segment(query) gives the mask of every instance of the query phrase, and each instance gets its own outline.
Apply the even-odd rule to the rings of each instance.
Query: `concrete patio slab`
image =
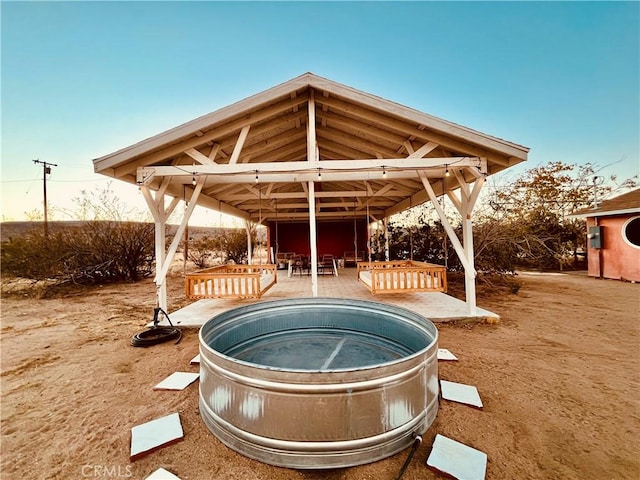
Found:
[[[318,276],[318,295],[322,297],[349,298],[385,303],[406,308],[420,314],[434,322],[465,321],[499,321],[499,315],[479,307],[474,314],[468,314],[466,303],[443,293],[437,292],[372,295],[367,288],[358,281],[356,268],[341,268],[339,276]],[[289,299],[293,302],[298,298],[311,297],[311,277],[305,275],[288,277],[286,271],[279,270],[276,284],[259,299],[209,299],[199,300],[183,308],[169,314],[174,325],[185,327],[200,327],[209,319],[230,309],[262,301],[285,299]],[[165,317],[160,324],[169,325]]]

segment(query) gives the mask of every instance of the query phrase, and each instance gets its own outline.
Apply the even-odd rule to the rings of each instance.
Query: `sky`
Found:
[[[640,2],[24,2],[1,1],[1,116],[0,209],[3,221],[28,219],[24,213],[43,210],[42,166],[34,164],[34,159],[56,164],[47,180],[47,197],[52,219],[68,219],[61,212],[75,209],[73,199],[109,186],[119,198],[141,212],[147,209],[137,187],[93,173],[93,160],[305,73],[310,72],[421,111],[530,148],[529,161],[506,171],[510,179],[527,169],[554,161],[576,164],[592,163],[603,169],[598,174],[629,178],[640,171]],[[221,220],[218,214],[200,212],[190,223],[209,226]]]

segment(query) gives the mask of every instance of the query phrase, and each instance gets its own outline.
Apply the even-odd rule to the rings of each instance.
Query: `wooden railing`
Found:
[[[444,266],[422,262],[406,260],[400,261],[359,262],[357,266],[358,279],[369,288],[372,294],[387,293],[428,292],[446,292],[447,288],[446,268]]]
[[[185,278],[185,294],[188,299],[216,298],[259,298],[277,282],[276,264],[258,265],[241,265],[222,265],[187,274]]]

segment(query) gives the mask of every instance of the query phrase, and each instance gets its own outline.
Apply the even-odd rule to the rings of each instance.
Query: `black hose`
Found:
[[[167,313],[159,307],[154,309],[154,315],[153,326],[147,330],[134,335],[131,339],[131,345],[135,347],[146,347],[166,342],[177,338],[175,344],[180,342],[182,335],[182,331],[173,325]],[[159,321],[158,318],[160,312],[167,318],[170,326],[158,326]]]
[[[422,441],[421,435],[417,435],[415,438],[408,456],[398,474],[395,480],[400,480],[404,474],[406,470]]]

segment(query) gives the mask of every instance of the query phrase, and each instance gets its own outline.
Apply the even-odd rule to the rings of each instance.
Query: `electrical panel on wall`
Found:
[[[603,248],[602,242],[603,226],[590,226],[588,235],[589,241],[589,247],[597,249]]]

